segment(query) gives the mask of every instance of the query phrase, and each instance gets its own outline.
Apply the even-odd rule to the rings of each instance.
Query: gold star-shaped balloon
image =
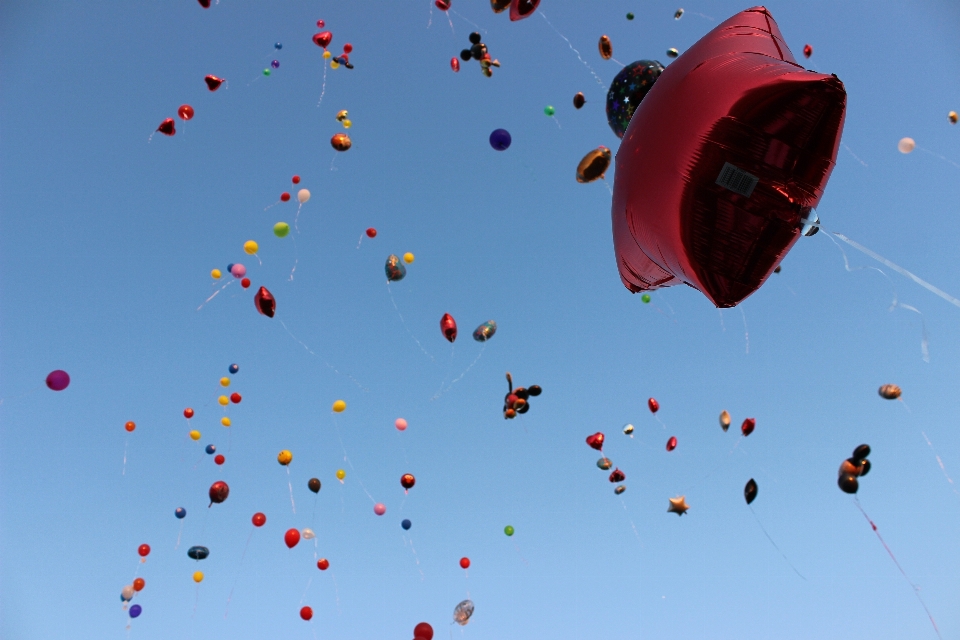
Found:
[[[677,513],[681,517],[689,508],[685,501],[685,496],[679,496],[681,497],[673,498],[669,499],[670,505],[667,512]]]

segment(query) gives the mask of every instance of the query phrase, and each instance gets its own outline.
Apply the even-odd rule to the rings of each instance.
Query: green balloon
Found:
[[[287,236],[290,230],[289,224],[285,222],[279,222],[275,224],[273,229],[275,236],[282,238]]]
[[[644,303],[648,303],[651,301],[651,297],[647,294],[643,294],[641,297],[642,302]]]
[[[270,69],[266,68],[263,71],[263,75],[266,76],[270,76],[271,74],[271,73]]]
[[[512,536],[513,535],[515,531],[513,526],[507,525],[504,529],[504,533],[508,536]]]
[[[547,105],[544,109],[544,113],[548,116],[552,116],[555,114],[555,110],[553,106]]]
[[[627,20],[633,20],[635,16],[634,15],[633,13],[627,13],[626,16]]]

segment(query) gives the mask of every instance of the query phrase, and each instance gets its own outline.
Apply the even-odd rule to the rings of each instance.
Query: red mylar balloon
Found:
[[[805,44],[804,48],[803,49],[803,54],[805,58],[810,58],[812,55],[813,51],[813,47],[809,44]]]
[[[659,404],[656,399],[652,397],[648,399],[648,407],[651,412],[655,414],[659,409]]]
[[[138,548],[138,554],[142,557],[148,556],[151,550],[150,546],[147,544],[141,544]]]
[[[741,429],[742,433],[744,437],[748,436],[754,431],[756,424],[756,420],[753,418],[746,418],[742,424]]]
[[[377,233],[376,229],[371,227],[367,229],[365,233],[366,233],[367,237],[372,238],[376,237]]]
[[[191,408],[186,408],[183,412],[184,417],[188,419],[192,418],[194,415],[194,410]]]
[[[324,28],[325,24],[325,21],[321,19],[319,20],[318,20],[316,24],[318,28]]]
[[[214,503],[221,503],[225,501],[229,494],[229,488],[226,482],[218,481],[211,485],[208,494],[211,501],[210,506]]]
[[[221,85],[224,81],[224,79],[217,77],[213,75],[206,75],[204,80],[208,87],[209,91],[213,92],[217,90]]]
[[[308,606],[305,606],[300,609],[300,616],[303,620],[308,621],[313,617],[313,613],[312,608]]]
[[[625,480],[625,475],[618,467],[609,475],[609,482],[614,483],[621,482]]]
[[[460,71],[460,62],[458,58],[456,57],[452,57],[450,61],[450,66],[451,68],[455,73]]]
[[[215,464],[220,465],[224,464],[225,460],[225,457],[221,454],[217,454],[214,459]]]
[[[322,571],[324,571],[328,569],[330,565],[329,561],[325,558],[321,558],[317,563],[318,568]]]
[[[592,435],[591,435],[586,438],[586,442],[590,447],[596,449],[594,450],[602,451],[602,448],[605,436],[602,432],[598,432]]]
[[[167,118],[162,121],[157,130],[167,136],[172,136],[176,133],[174,120],[171,118]]]
[[[770,13],[761,6],[739,13],[718,26],[667,67],[634,113],[617,155],[612,215],[615,252],[621,279],[630,291],[637,292],[685,283],[703,292],[717,307],[733,307],[761,287],[799,237],[803,222],[820,200],[836,160],[845,113],[846,93],[837,76],[809,72],[797,64]]]
[[[181,119],[185,121],[189,120],[193,118],[195,113],[193,107],[187,104],[183,104],[178,109],[178,115]]]
[[[468,569],[469,568],[471,563],[469,559],[470,558],[464,557],[462,558],[461,558],[459,562],[460,566],[464,569]]]
[[[675,436],[671,436],[666,445],[666,450],[669,451],[667,452],[672,451],[676,448],[677,444],[677,439]]]
[[[288,548],[292,548],[297,545],[300,540],[300,531],[294,528],[291,528],[285,533],[284,540]]]
[[[426,622],[420,622],[414,629],[414,640],[432,640],[434,633],[432,626]]]
[[[261,286],[254,298],[255,305],[259,313],[271,318],[274,317],[276,308],[276,302],[273,296],[265,287]]]
[[[232,393],[230,397],[230,401],[235,404],[239,404],[242,400],[242,398],[241,394],[235,392],[233,393]]]
[[[287,192],[283,192],[280,197],[281,202],[286,202],[290,200],[291,199],[291,195]]]
[[[332,33],[328,31],[323,31],[325,32],[318,33],[313,36],[313,41],[316,45],[325,49],[327,48],[332,40]]]
[[[255,527],[260,527],[264,525],[266,521],[266,515],[260,512],[256,512],[252,517],[252,522]]]
[[[205,9],[206,9],[210,8],[211,4],[210,0],[198,0],[199,4]]]
[[[540,3],[540,0],[512,0],[510,4],[510,21],[516,21],[527,18],[534,13]]]
[[[449,313],[445,313],[440,320],[440,327],[444,336],[449,342],[453,343],[457,336],[457,326],[454,318]]]
[[[435,0],[435,6],[439,9],[445,11],[449,10],[451,6],[451,0]]]
[[[400,482],[403,488],[407,490],[411,488],[415,485],[415,477],[411,474],[404,474],[401,478]]]

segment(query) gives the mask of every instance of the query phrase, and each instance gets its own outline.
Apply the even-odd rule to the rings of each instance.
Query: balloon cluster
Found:
[[[469,40],[472,46],[468,49],[463,49],[460,54],[461,59],[468,61],[472,59],[479,60],[482,72],[487,77],[492,77],[493,72],[491,67],[500,67],[499,61],[491,58],[488,52],[487,46],[481,42],[481,36],[479,32],[474,32],[469,35]],[[459,69],[459,65],[456,65],[455,71]]]
[[[351,43],[345,43],[343,47],[343,53],[335,57],[326,49],[332,41],[333,35],[331,31],[321,31],[312,37],[313,43],[325,50],[323,54],[324,59],[331,59],[331,68],[335,69],[342,65],[349,69],[353,69],[353,65],[349,61],[349,55],[353,50]],[[323,29],[325,25],[324,20],[317,20],[317,27]]]
[[[508,382],[509,390],[505,397],[503,411],[505,419],[513,419],[519,414],[526,413],[529,409],[529,397],[539,396],[542,391],[541,387],[537,385],[533,385],[528,388],[520,387],[514,390],[511,373],[507,372],[506,377]]]
[[[540,4],[540,0],[490,0],[491,8],[495,13],[500,13],[510,9],[509,17],[511,21],[516,21],[524,19],[528,17],[534,13]]]
[[[838,474],[838,485],[841,490],[849,494],[856,494],[859,487],[858,477],[866,476],[872,466],[867,458],[871,451],[869,445],[863,444],[854,449],[852,456],[844,461],[840,466]]]
[[[615,494],[620,495],[626,490],[626,486],[618,483],[624,482],[626,477],[624,472],[618,468],[614,468],[607,479],[612,483],[618,484],[614,490]],[[605,436],[601,431],[586,437],[586,442],[588,446],[602,453],[603,444],[605,440]],[[596,463],[598,468],[604,471],[609,470],[613,465],[612,461],[604,455]],[[632,425],[628,425],[624,428],[624,432],[628,435],[632,434],[633,430]]]

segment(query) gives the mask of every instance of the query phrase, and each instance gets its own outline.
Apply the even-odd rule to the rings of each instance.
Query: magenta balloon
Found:
[[[244,265],[240,264],[234,264],[231,268],[230,273],[236,278],[243,278],[246,274],[246,269]]]
[[[57,391],[61,391],[67,388],[70,383],[70,376],[66,371],[60,370],[57,370],[50,372],[46,378],[46,385],[52,390]]]

